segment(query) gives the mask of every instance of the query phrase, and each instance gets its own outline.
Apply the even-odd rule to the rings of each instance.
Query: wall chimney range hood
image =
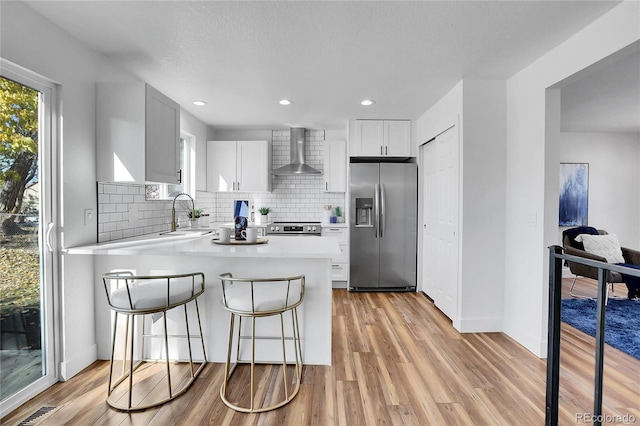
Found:
[[[322,173],[306,164],[305,163],[305,128],[290,128],[290,164],[273,170],[273,174],[277,176],[306,175],[321,175]]]

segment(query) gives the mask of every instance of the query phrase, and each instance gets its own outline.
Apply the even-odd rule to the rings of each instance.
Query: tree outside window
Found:
[[[26,207],[33,216],[34,206],[33,196],[26,196],[28,189],[38,184],[38,92],[28,87],[4,78],[0,78],[0,191],[0,212],[4,213],[2,218],[1,231],[6,235],[19,234],[25,232],[15,223],[24,221]]]

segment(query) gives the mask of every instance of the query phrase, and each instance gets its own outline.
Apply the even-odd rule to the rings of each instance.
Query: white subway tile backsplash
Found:
[[[233,201],[237,199],[247,199],[254,205],[256,212],[259,207],[266,206],[270,207],[272,211],[269,215],[271,221],[283,220],[320,221],[322,217],[322,211],[325,205],[339,206],[345,208],[345,194],[324,193],[322,176],[273,176],[273,192],[264,194],[220,193],[214,194],[217,198],[216,221],[227,221],[233,219]],[[323,171],[324,130],[317,130],[307,129],[305,136],[307,149],[305,155],[308,165]],[[290,158],[289,129],[272,131],[273,169],[287,164]]]
[[[233,221],[233,200],[248,200],[254,208],[254,214],[259,215],[258,209],[263,206],[272,208],[268,220],[321,221],[324,205],[339,206],[346,211],[346,201],[345,194],[324,192],[322,176],[273,176],[273,191],[269,193],[213,193],[202,191],[196,191],[195,205],[209,215],[212,222]],[[171,201],[145,201],[145,185],[133,184],[99,182],[97,186],[98,200],[98,242],[103,242],[164,231],[170,229]],[[319,170],[323,171],[324,130],[306,129],[306,163]],[[289,129],[272,130],[272,167],[276,168],[286,165],[290,161]],[[183,216],[185,212],[177,212]]]

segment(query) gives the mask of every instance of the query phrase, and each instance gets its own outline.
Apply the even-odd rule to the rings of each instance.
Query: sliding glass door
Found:
[[[54,228],[56,222],[55,205],[56,173],[55,148],[52,123],[55,87],[42,79],[12,64],[2,61],[0,81],[0,329],[0,399],[2,403],[2,415],[56,381],[55,367],[53,305],[55,290],[56,261],[57,255]]]

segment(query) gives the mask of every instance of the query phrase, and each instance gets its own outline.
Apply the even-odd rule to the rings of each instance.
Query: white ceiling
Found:
[[[217,128],[273,129],[294,126],[324,129],[344,129],[349,118],[395,118],[416,119],[462,78],[507,78],[617,5],[616,1],[325,1],[264,1],[258,2],[186,1],[25,1],[28,5],[77,38],[178,102],[182,107],[207,124]],[[359,100],[372,97],[377,103],[369,108],[360,107]],[[282,107],[276,102],[283,97],[293,100],[293,105]],[[198,108],[191,103],[198,98],[209,104]]]

